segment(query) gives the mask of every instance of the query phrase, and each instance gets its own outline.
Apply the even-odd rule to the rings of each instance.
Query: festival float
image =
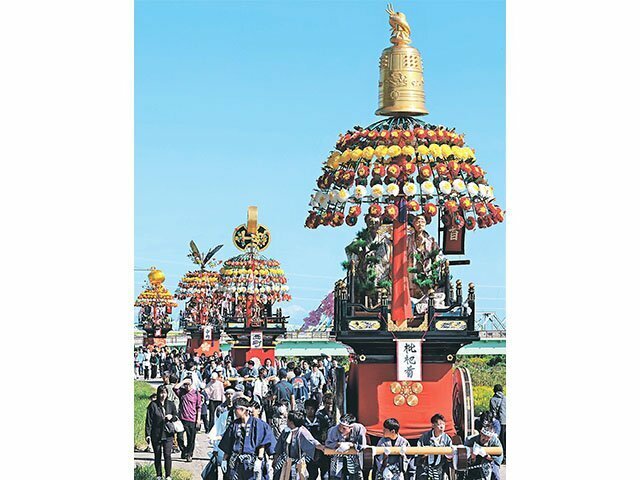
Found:
[[[262,363],[269,357],[275,364],[275,347],[286,331],[287,316],[283,315],[281,308],[276,308],[276,303],[290,300],[289,289],[285,275],[279,262],[260,254],[270,245],[271,235],[266,226],[258,224],[258,208],[251,205],[248,209],[248,222],[237,227],[233,234],[233,243],[243,253],[225,261],[220,270],[220,292],[222,296],[221,307],[225,335],[232,346],[231,353],[235,365],[242,365],[249,359],[257,357]]]
[[[210,356],[215,352],[220,352],[219,344],[222,322],[219,304],[220,296],[218,292],[219,274],[212,269],[222,262],[216,262],[214,256],[223,246],[219,245],[211,249],[205,254],[201,253],[194,241],[190,241],[190,253],[187,255],[200,269],[187,272],[181,279],[175,294],[176,298],[185,302],[184,308],[180,313],[180,326],[188,335],[187,352]]]
[[[138,315],[138,328],[146,332],[144,345],[148,347],[161,347],[166,345],[166,338],[167,334],[172,328],[172,320],[171,315],[173,307],[177,307],[178,305],[173,296],[163,284],[165,280],[165,274],[161,271],[152,266],[148,275],[148,282],[143,290],[136,299],[134,306],[140,308]]]
[[[310,203],[311,209],[306,220],[307,228],[353,226],[363,217],[365,226],[347,248],[346,276],[335,284],[333,333],[337,340],[354,349],[346,391],[346,410],[355,414],[371,436],[380,437],[384,420],[393,416],[400,421],[402,436],[414,440],[430,427],[430,416],[441,412],[446,418],[446,433],[464,438],[473,433],[473,400],[471,380],[467,369],[453,367],[457,351],[463,346],[477,340],[479,335],[475,328],[475,296],[473,283],[464,291],[461,281],[452,281],[451,266],[469,264],[469,260],[448,259],[448,255],[464,255],[465,234],[489,227],[504,221],[504,213],[496,203],[485,172],[476,160],[475,152],[455,129],[428,123],[419,118],[426,114],[422,59],[418,50],[410,45],[410,28],[405,15],[388,7],[392,45],[384,50],[380,58],[379,107],[375,114],[385,118],[366,127],[356,126],[340,136],[323,167]],[[425,231],[429,224],[437,231],[435,239]]]

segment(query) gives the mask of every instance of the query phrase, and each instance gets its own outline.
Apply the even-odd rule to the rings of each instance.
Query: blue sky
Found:
[[[230,239],[234,228],[245,221],[247,205],[259,205],[259,221],[272,231],[272,243],[264,254],[280,260],[288,276],[293,299],[285,308],[296,322],[317,305],[341,275],[345,248],[359,227],[304,229],[309,197],[322,165],[338,134],[357,124],[365,126],[376,121],[378,68],[379,55],[390,43],[386,1],[135,1],[135,267],[160,267],[167,275],[166,285],[173,292],[181,275],[193,266],[186,256],[191,238],[202,248],[224,243],[220,260],[238,254]],[[505,206],[505,5],[503,1],[394,1],[394,8],[406,14],[412,29],[412,45],[420,50],[424,61],[428,122],[457,128],[476,151],[479,165],[486,169],[500,206]],[[505,316],[505,225],[470,232],[466,244],[471,266],[454,268],[454,277],[476,284],[479,311],[495,311],[501,318]],[[147,274],[135,271],[136,295],[141,289]]]

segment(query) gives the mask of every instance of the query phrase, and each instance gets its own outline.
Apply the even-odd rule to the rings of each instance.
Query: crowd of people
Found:
[[[209,436],[211,448],[210,460],[202,473],[203,480],[217,480],[221,470],[223,480],[363,480],[365,475],[362,455],[353,455],[364,450],[370,440],[365,427],[351,414],[337,412],[335,393],[339,376],[345,372],[336,360],[327,355],[317,359],[293,361],[267,359],[263,365],[255,358],[236,368],[229,357],[216,353],[210,357],[161,348],[154,351],[137,350],[134,358],[137,378],[147,378],[145,361],[149,361],[149,378],[155,374],[162,378],[163,384],[159,386],[148,407],[145,433],[154,453],[154,462],[158,480],[171,480],[171,455],[179,451],[186,462],[192,461],[197,430],[203,429]],[[408,448],[409,442],[399,434],[401,425],[396,418],[387,418],[383,425],[383,437],[376,442],[384,451],[375,457],[372,474],[376,480],[440,480],[448,477],[453,456],[441,455],[410,456],[404,453],[393,455],[386,451],[386,447]],[[502,446],[493,414],[487,413],[479,420],[478,433],[464,442],[470,448],[469,467],[457,473],[455,480],[500,480],[500,466],[504,456],[491,456],[484,451],[484,447]],[[430,419],[431,428],[418,439],[418,446],[449,446],[453,441],[445,432],[445,416],[436,412]],[[505,402],[503,396],[499,406],[504,411]]]

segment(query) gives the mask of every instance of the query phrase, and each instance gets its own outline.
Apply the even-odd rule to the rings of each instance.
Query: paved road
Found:
[[[196,436],[196,445],[192,462],[187,462],[180,458],[180,453],[172,454],[172,468],[186,470],[192,473],[192,480],[198,480],[202,471],[207,463],[209,459],[207,454],[209,450],[208,444],[209,442],[208,436],[202,432],[198,432]],[[153,452],[134,452],[134,460],[136,464],[153,464]]]

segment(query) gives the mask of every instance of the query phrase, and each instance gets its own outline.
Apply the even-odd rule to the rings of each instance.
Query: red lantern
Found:
[[[361,213],[361,207],[358,205],[354,205],[349,208],[348,216],[358,217]]]
[[[449,161],[448,163],[448,167],[449,171],[453,177],[456,177],[460,171],[460,166],[458,162],[456,161]]]

